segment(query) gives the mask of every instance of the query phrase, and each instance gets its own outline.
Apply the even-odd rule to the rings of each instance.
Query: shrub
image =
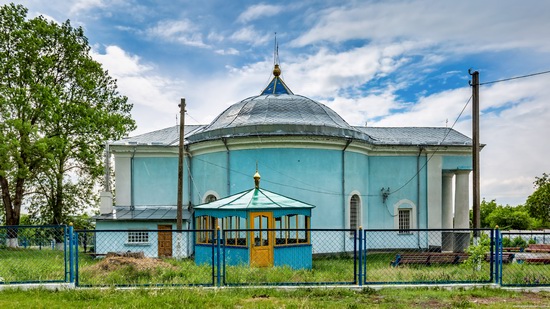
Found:
[[[527,245],[527,241],[520,236],[518,236],[514,238],[512,242],[512,247],[516,247],[525,248]]]

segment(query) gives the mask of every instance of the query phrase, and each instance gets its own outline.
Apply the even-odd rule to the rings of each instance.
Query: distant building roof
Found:
[[[472,141],[470,138],[455,130],[450,128],[436,127],[361,127],[357,126],[356,129],[361,131],[370,136],[375,141],[374,144],[385,145],[457,145],[472,146]]]
[[[114,142],[110,145],[146,145],[169,146],[178,146],[179,142],[179,125],[174,126],[158,130],[146,133],[132,137],[126,137],[120,140]],[[203,127],[205,125],[185,125],[184,132],[185,139],[194,132]]]
[[[472,142],[470,138],[453,129],[440,127],[368,127],[356,126],[351,129],[362,133],[365,138],[361,138],[361,134],[354,137],[376,145],[418,145],[435,146],[439,145],[446,146],[471,146]],[[125,138],[121,140],[113,142],[112,145],[136,145],[171,146],[177,147],[179,140],[179,126],[171,127],[132,137]],[[189,139],[195,132],[200,132],[204,125],[185,125],[186,139]],[[284,135],[286,126],[272,124],[278,127],[278,133]],[[254,131],[242,131],[240,136],[255,136]]]
[[[95,217],[96,220],[126,220],[130,221],[149,220],[176,220],[177,212],[176,206],[139,206],[132,208],[128,206],[116,206],[113,213],[105,214],[100,215]],[[188,220],[191,216],[190,212],[186,210],[183,210],[183,219]]]

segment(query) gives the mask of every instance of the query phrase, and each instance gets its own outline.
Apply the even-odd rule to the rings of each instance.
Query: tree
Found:
[[[43,201],[38,207],[51,216],[51,223],[57,224],[62,223],[69,195],[77,198],[83,195],[79,188],[93,186],[102,172],[102,146],[106,140],[118,139],[136,127],[130,116],[132,105],[127,102],[127,98],[118,93],[116,82],[90,55],[90,47],[81,27],[73,28],[69,21],[59,24],[47,20],[42,16],[26,20],[27,9],[20,5],[9,4],[0,7],[0,107],[0,182],[6,225],[19,225],[21,206],[26,194],[32,194],[34,202]]]
[[[494,228],[487,219],[490,214],[498,207],[495,200],[494,199],[489,202],[487,202],[484,198],[481,202],[480,207],[480,211],[481,227],[484,228]]]
[[[535,177],[534,186],[535,190],[527,199],[525,205],[528,211],[531,216],[540,220],[543,226],[550,226],[550,175],[546,173],[543,173],[542,177]]]
[[[488,226],[493,228],[498,225],[500,229],[507,230],[512,229],[519,230],[523,230],[530,229],[534,223],[532,218],[529,215],[525,207],[521,206],[511,206],[508,205],[504,206],[497,206],[486,218],[486,222],[488,222]]]

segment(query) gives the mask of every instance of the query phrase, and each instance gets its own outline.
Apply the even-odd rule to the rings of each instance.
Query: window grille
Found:
[[[399,209],[399,214],[398,212],[399,218],[399,233],[402,234],[406,234],[410,233],[411,225],[411,210],[409,209]]]
[[[128,237],[127,241],[129,244],[148,243],[149,243],[149,233],[147,232],[141,231],[138,231],[134,232],[128,232]]]

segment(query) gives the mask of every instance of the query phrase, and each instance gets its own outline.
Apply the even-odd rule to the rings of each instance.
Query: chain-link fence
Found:
[[[72,227],[58,226],[0,226],[0,284],[21,283],[73,282],[78,286],[166,286],[277,285],[354,284],[406,284],[499,283],[505,286],[550,286],[550,231],[502,232],[498,230],[361,230],[308,229],[216,230],[193,230],[177,231],[170,228],[155,230],[87,230],[73,231]]]
[[[500,250],[502,258],[502,267],[500,275],[502,285],[509,286],[550,286],[550,231],[538,231],[521,232],[502,232],[501,235]]]
[[[63,282],[67,281],[68,271],[68,238],[66,226],[0,226],[0,284],[31,283]]]
[[[495,249],[494,244],[495,236],[492,230],[417,230],[364,230],[364,282],[368,284],[406,284],[459,283],[488,283],[494,281]]]
[[[88,230],[76,231],[78,242],[75,282],[79,286],[149,286],[214,285],[213,263],[196,262],[194,252],[194,236],[203,233],[212,234],[212,231],[197,231],[149,230]],[[206,258],[212,259],[211,252]]]
[[[221,257],[222,265],[221,277],[224,285],[274,285],[325,284],[356,284],[358,265],[358,243],[357,232],[352,230],[294,229],[265,229],[263,230],[227,230],[223,232]]]

